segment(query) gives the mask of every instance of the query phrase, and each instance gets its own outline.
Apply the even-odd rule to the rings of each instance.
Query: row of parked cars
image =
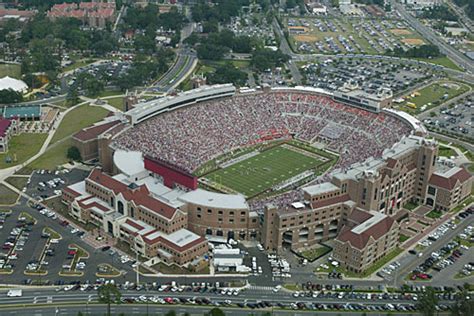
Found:
[[[474,214],[474,207],[470,206],[472,207],[470,207],[466,210],[462,212],[458,213],[457,217],[461,220],[465,219],[469,217]]]
[[[30,233],[34,224],[34,222],[24,217],[20,217],[17,222],[16,227],[12,228],[11,232],[2,246],[2,251],[0,254],[0,268],[5,269],[11,269],[15,266],[11,261],[17,260],[19,257],[18,252],[23,251],[23,248],[29,238]]]

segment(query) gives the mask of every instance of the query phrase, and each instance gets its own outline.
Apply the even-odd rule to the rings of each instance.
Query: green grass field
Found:
[[[121,97],[115,97],[117,98],[113,98],[105,99],[104,101],[121,111],[125,110],[124,109],[123,100],[125,98]]]
[[[21,69],[20,65],[12,64],[0,64],[0,78],[7,76],[14,78],[20,79],[21,75]]]
[[[12,137],[9,144],[8,152],[0,154],[0,168],[7,168],[22,163],[32,156],[36,154],[40,149],[44,142],[48,134],[42,133],[24,133]],[[9,164],[5,161],[8,156],[12,160]]]
[[[108,111],[100,107],[95,107],[86,105],[82,105],[74,109],[67,114],[62,121],[59,127],[55,133],[51,141],[51,145],[60,140],[66,137],[68,137],[82,129],[91,125],[94,123],[99,121],[107,115]]]
[[[421,89],[417,91],[418,95],[411,97],[407,97],[405,102],[403,106],[408,112],[416,114],[430,109],[439,105],[463,93],[467,92],[470,89],[467,85],[456,82],[436,82]],[[416,104],[416,109],[411,108],[405,104],[409,102]],[[422,111],[421,109],[424,105],[425,107]]]
[[[418,60],[440,65],[445,67],[460,71],[461,70],[463,70],[457,66],[452,60],[445,56],[444,57],[430,58],[415,58]]]
[[[318,159],[281,146],[277,146],[245,160],[211,173],[205,177],[214,182],[241,193],[248,197],[256,195],[284,181],[305,171],[316,167],[323,162]]]

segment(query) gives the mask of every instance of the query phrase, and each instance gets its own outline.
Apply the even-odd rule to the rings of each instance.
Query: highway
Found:
[[[117,315],[123,313],[126,315],[162,315],[172,310],[179,315],[187,313],[191,316],[201,316],[210,311],[214,306],[170,306],[138,304],[123,304],[121,305],[113,305],[111,308],[112,315]],[[79,311],[84,315],[104,315],[106,311],[106,305],[79,305],[77,304],[66,307],[39,306],[33,307],[28,307],[22,310],[12,309],[4,309],[2,315],[24,315],[25,312],[31,313],[35,316],[58,315],[70,315],[77,316]],[[311,315],[311,312],[295,310],[289,310],[271,309],[269,308],[265,310],[260,310],[260,312],[269,312],[273,315],[298,316]],[[226,315],[237,316],[248,316],[251,310],[240,309],[229,307],[218,307],[224,311]],[[332,311],[321,311],[317,310],[317,315],[326,316],[339,315]],[[344,315],[351,316],[360,316],[361,312],[344,312]],[[436,314],[439,316],[450,315],[447,312],[440,312]],[[383,315],[383,313],[375,314],[376,315]]]
[[[396,10],[401,16],[404,19],[418,32],[426,39],[432,43],[438,46],[441,52],[446,55],[451,59],[459,66],[463,68],[472,74],[474,74],[474,62],[466,56],[461,53],[445,42],[441,39],[428,27],[422,24],[419,20],[414,17],[407,11],[403,5],[395,0],[391,0],[392,8]]]
[[[151,92],[168,93],[174,89],[192,70],[195,66],[197,62],[197,57],[195,53],[189,50],[184,49],[180,49],[177,54],[176,60],[173,66],[156,82],[150,87],[144,91]]]
[[[367,299],[344,297],[335,293],[330,297],[299,297],[295,298],[289,293],[283,290],[275,293],[271,290],[255,290],[249,289],[244,291],[238,296],[229,296],[213,293],[177,292],[139,291],[122,291],[122,299],[142,299],[140,303],[115,305],[115,312],[119,313],[124,308],[131,310],[138,310],[148,307],[150,311],[160,312],[172,308],[177,312],[200,309],[200,314],[216,305],[224,305],[231,306],[232,315],[247,315],[250,309],[246,308],[237,309],[238,305],[261,302],[271,303],[274,311],[283,311],[277,308],[286,307],[285,316],[292,303],[300,302],[308,306],[312,304],[336,304],[341,307],[345,305],[384,306],[388,304],[408,306],[417,304],[415,300],[408,298],[395,299],[388,297],[384,299]],[[66,313],[78,313],[76,309],[67,305],[75,305],[83,312],[93,312],[99,309],[96,291],[83,292],[79,291],[71,292],[58,292],[46,289],[40,290],[23,290],[23,297],[5,297],[6,290],[0,291],[0,314],[12,314],[19,309],[27,306],[33,310],[59,308]],[[183,302],[189,301],[184,305],[166,305],[152,302],[150,298],[158,298],[163,299],[172,297]],[[193,302],[197,298],[206,299],[212,303],[207,306],[197,304]],[[443,304],[449,305],[451,301],[441,300]]]

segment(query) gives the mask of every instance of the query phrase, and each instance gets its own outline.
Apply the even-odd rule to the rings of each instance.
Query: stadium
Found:
[[[168,97],[144,103],[125,113],[132,124],[115,138],[111,146],[114,150],[139,151],[145,156],[145,168],[162,177],[165,184],[194,190],[198,188],[221,193],[243,195],[252,208],[261,208],[270,201],[278,205],[290,203],[294,200],[301,200],[300,187],[327,181],[332,170],[349,168],[352,164],[363,161],[371,157],[381,157],[384,150],[421,127],[414,118],[389,110],[374,112],[358,107],[334,101],[331,95],[322,90],[302,87],[273,89],[264,91],[247,90],[237,92],[233,85],[218,85],[189,91],[174,97]]]
[[[108,117],[102,122],[73,135],[79,150],[99,159],[102,168],[95,168],[85,180],[63,190],[63,201],[70,206],[70,215],[85,223],[93,223],[149,258],[186,264],[206,254],[208,241],[224,243],[231,239],[261,242],[264,248],[278,253],[287,249],[299,251],[329,240],[336,241],[335,254],[343,264],[354,271],[362,271],[372,262],[386,255],[397,246],[400,223],[407,215],[404,207],[409,201],[446,212],[470,194],[473,179],[466,170],[440,161],[436,141],[424,138],[427,133],[418,120],[403,112],[347,98],[343,101],[322,90],[303,87],[237,91],[231,84],[202,87],[176,95],[136,104],[124,114]],[[345,257],[352,251],[359,253],[371,252],[374,247],[379,250],[367,261],[361,262]]]

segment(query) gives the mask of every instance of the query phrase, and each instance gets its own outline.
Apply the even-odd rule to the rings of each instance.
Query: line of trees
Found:
[[[396,48],[393,50],[386,51],[386,55],[393,56],[411,58],[433,58],[445,56],[439,50],[438,46],[430,44],[426,45],[422,45],[417,47],[413,47],[405,51],[401,48]]]

